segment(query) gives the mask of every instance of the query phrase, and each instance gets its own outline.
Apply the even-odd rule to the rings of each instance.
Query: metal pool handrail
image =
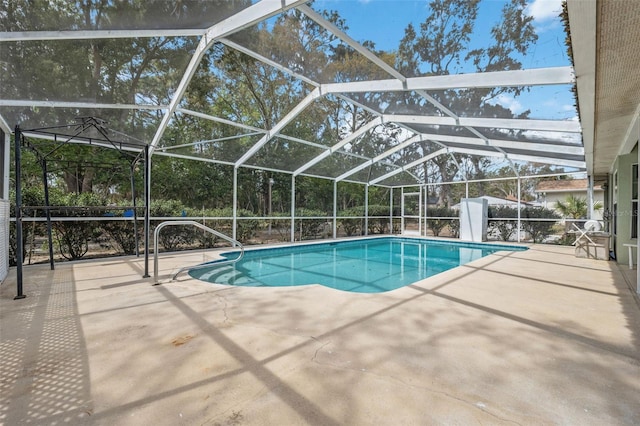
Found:
[[[177,221],[166,221],[161,223],[155,228],[154,235],[154,282],[158,283],[158,238],[160,230],[167,226],[174,225],[192,225],[204,230],[221,238],[229,242],[234,246],[239,246],[241,250],[240,254],[237,258],[226,261],[216,262],[216,265],[222,265],[230,263],[235,263],[242,259],[244,255],[244,247],[240,242],[198,222],[190,220],[181,220]],[[184,267],[179,270],[173,275],[172,279],[174,279],[181,273],[186,271],[212,266],[210,265],[196,265],[188,267]]]

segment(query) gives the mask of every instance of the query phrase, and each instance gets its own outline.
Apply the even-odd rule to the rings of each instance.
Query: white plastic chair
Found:
[[[588,236],[588,232],[596,232],[601,230],[601,224],[596,220],[588,220],[584,225],[582,229],[572,222],[572,226],[577,231],[573,231],[573,233],[579,234],[576,239],[573,245],[577,245],[581,240],[583,238],[587,239],[591,244],[595,245],[595,242]]]

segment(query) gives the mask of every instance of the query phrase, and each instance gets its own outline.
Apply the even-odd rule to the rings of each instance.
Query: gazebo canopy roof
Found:
[[[138,10],[133,2],[106,2],[107,8],[81,8],[80,2],[17,2],[3,14],[0,10],[0,79],[0,125],[8,132],[16,125],[26,129],[54,126],[84,116],[101,117],[132,139],[125,149],[140,150],[139,139],[149,145],[151,154],[196,160],[375,185],[400,186],[426,182],[425,165],[442,158],[454,158],[460,169],[454,179],[466,179],[459,158],[490,158],[495,167],[508,166],[516,175],[522,163],[548,164],[552,170],[572,172],[586,170],[580,123],[575,108],[563,116],[553,116],[540,105],[541,99],[566,98],[576,81],[562,42],[549,58],[533,45],[519,57],[522,67],[507,64],[501,69],[472,63],[444,69],[426,65],[409,68],[402,66],[398,35],[411,24],[416,31],[426,15],[426,2],[377,1],[361,3],[361,14],[354,12],[354,2],[265,0],[258,2],[157,2],[156,6]],[[386,20],[385,28],[365,24],[371,8]],[[473,49],[487,51],[496,44],[487,38],[478,40]],[[480,13],[490,17],[496,7],[495,2],[481,2]],[[65,57],[63,52],[77,52],[82,43],[89,58]],[[45,19],[47,8],[68,19]],[[116,49],[118,39],[128,41],[128,50]],[[45,66],[49,81],[35,80]],[[523,105],[518,111],[503,106],[516,101]],[[412,51],[407,57],[419,57],[420,51]],[[455,35],[456,27],[447,27]]]

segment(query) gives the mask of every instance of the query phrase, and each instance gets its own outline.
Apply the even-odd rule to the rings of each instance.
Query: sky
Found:
[[[386,50],[395,50],[404,34],[405,27],[411,22],[417,30],[426,17],[427,0],[315,0],[314,9],[337,10],[346,21],[349,35],[358,41],[371,40],[376,43],[376,48]],[[533,0],[528,4],[527,12],[534,17],[534,27],[539,40],[522,61],[523,68],[527,69],[570,65],[565,44],[565,34],[559,17],[562,0]],[[516,98],[505,95],[495,101],[509,109],[517,115],[527,109],[531,110],[530,119],[555,119],[568,120],[577,119],[573,96],[570,92],[570,86],[535,87],[530,93],[525,93]],[[498,20],[505,0],[482,0],[472,42],[476,46],[486,46],[490,37],[490,29]]]

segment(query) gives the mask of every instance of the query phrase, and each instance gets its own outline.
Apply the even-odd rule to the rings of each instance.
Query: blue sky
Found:
[[[395,50],[404,34],[404,30],[410,21],[417,30],[426,17],[427,0],[315,0],[314,9],[337,10],[346,21],[350,36],[358,41],[371,40],[375,42],[378,49]],[[558,16],[561,10],[561,0],[532,0],[526,9],[533,18],[538,40],[536,44],[522,61],[524,68],[536,68],[571,65],[564,44],[565,36],[563,27]],[[554,87],[536,88],[530,93],[523,94],[518,98],[504,96],[496,101],[516,113],[520,113],[527,109],[531,110],[530,117],[538,119],[575,119],[576,112],[573,106],[574,101],[568,86],[552,86]],[[498,20],[505,0],[483,0],[473,36],[473,45],[486,46],[490,36],[489,30]]]

